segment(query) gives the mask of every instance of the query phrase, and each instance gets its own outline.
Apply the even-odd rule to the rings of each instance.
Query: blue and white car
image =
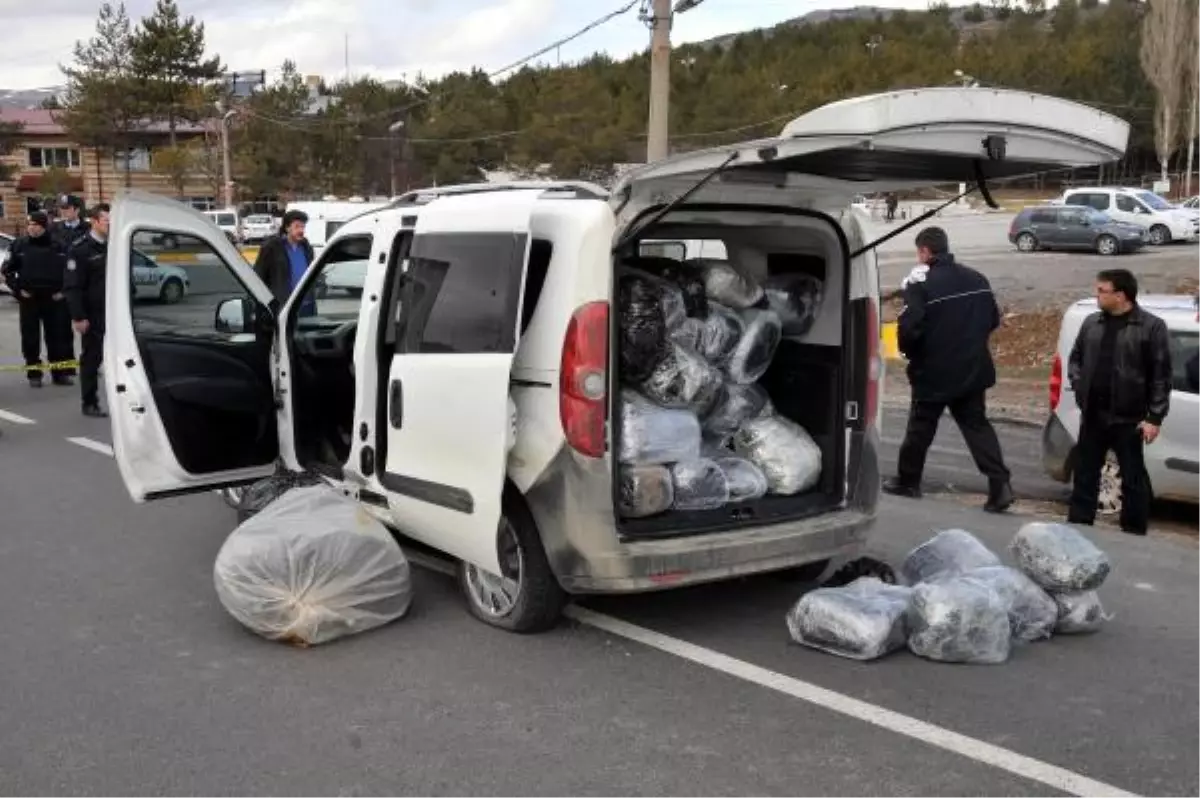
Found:
[[[131,269],[132,299],[154,300],[167,304],[175,304],[185,297],[190,287],[189,275],[182,267],[159,264],[152,258],[139,250],[133,249]]]

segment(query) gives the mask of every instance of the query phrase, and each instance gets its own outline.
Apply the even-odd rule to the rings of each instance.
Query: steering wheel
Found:
[[[307,357],[329,359],[343,359],[352,358],[358,320],[353,319],[341,323],[332,328],[322,327],[309,330],[297,330],[294,339],[294,344],[299,353]]]

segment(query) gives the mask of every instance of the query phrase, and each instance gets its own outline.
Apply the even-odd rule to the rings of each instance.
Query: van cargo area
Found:
[[[637,244],[617,257],[611,355],[613,400],[611,428],[617,529],[624,538],[656,538],[715,532],[794,520],[831,511],[842,504],[845,494],[846,323],[849,273],[846,242],[833,220],[819,214],[722,209],[686,205],[638,236],[652,245]],[[671,251],[663,241],[682,242]]]

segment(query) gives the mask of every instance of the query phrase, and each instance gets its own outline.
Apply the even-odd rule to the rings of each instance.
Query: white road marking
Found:
[[[31,425],[38,423],[34,420],[12,412],[0,409],[0,419],[14,424]]]
[[[1131,796],[1135,794],[1062,768],[873,704],[790,677],[685,641],[643,628],[607,615],[572,605],[564,613],[578,622],[700,665],[925,743],[1073,795],[1084,796]]]
[[[105,443],[84,437],[68,437],[67,441],[87,449],[112,457],[114,454],[112,447]]]

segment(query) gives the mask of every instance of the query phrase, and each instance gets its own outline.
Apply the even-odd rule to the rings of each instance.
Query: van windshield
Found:
[[[1156,210],[1168,210],[1172,207],[1162,197],[1152,192],[1143,190],[1134,195],[1145,204]]]

